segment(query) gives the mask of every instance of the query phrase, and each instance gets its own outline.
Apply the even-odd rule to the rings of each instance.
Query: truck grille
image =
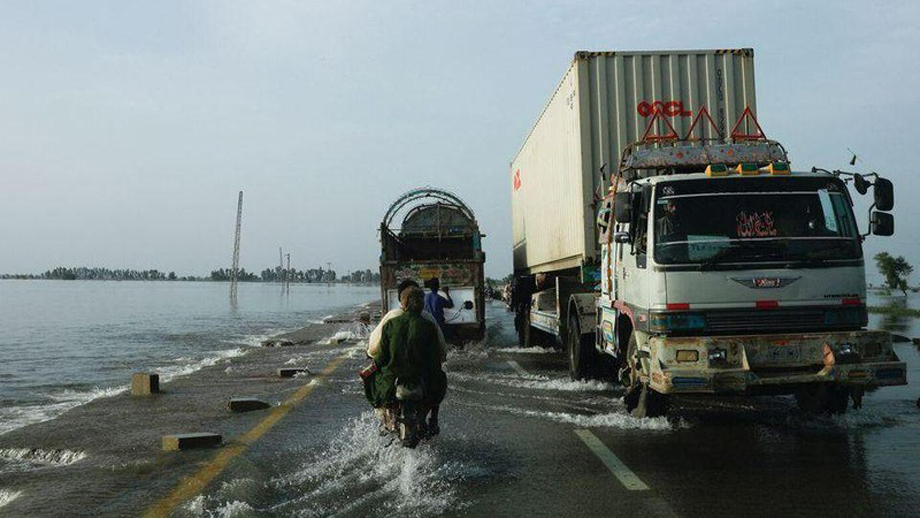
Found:
[[[712,332],[740,332],[744,333],[765,331],[770,332],[780,332],[802,330],[813,330],[826,328],[823,310],[811,310],[798,309],[794,310],[764,310],[717,312],[706,313],[706,321],[707,329]]]

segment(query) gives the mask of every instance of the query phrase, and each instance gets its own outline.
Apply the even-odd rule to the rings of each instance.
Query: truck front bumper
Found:
[[[671,337],[651,335],[640,349],[644,371],[650,373],[649,385],[660,393],[790,393],[799,385],[819,383],[837,383],[849,386],[870,387],[906,385],[906,363],[900,361],[892,350],[890,333],[876,331],[853,331],[826,333],[736,336],[694,337]]]

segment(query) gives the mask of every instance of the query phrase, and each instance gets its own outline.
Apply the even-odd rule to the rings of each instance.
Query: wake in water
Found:
[[[8,448],[1,448],[0,453],[0,473],[18,473],[46,467],[54,467],[67,466],[80,461],[87,457],[86,452],[61,449],[46,449]]]
[[[371,411],[350,421],[332,442],[321,450],[309,453],[305,461],[292,471],[274,478],[263,484],[245,478],[227,483],[212,495],[198,497],[186,505],[179,514],[190,516],[249,516],[254,515],[311,516],[431,516],[462,507],[456,488],[465,477],[475,471],[463,463],[444,459],[434,444],[424,444],[415,449],[404,448],[378,433],[378,422]],[[259,501],[272,501],[271,505],[259,506]]]

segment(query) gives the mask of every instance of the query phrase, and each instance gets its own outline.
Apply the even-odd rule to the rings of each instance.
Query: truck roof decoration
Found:
[[[406,212],[401,224],[402,230],[415,231],[423,231],[461,227],[473,230],[478,226],[472,210],[456,195],[447,191],[428,187],[424,187],[409,191],[400,196],[389,208],[382,221],[382,227],[393,230],[393,224],[398,214]],[[430,219],[439,215],[447,216],[444,220]]]
[[[756,168],[767,166],[775,162],[788,163],[788,156],[783,146],[778,142],[767,139],[764,132],[750,108],[746,107],[733,127],[728,140],[724,138],[704,105],[693,120],[685,137],[680,138],[660,109],[656,108],[649,121],[642,139],[624,148],[617,173],[628,180],[636,176],[651,176],[673,172],[698,172],[711,165],[736,165],[743,164]],[[706,120],[720,137],[715,139],[700,139],[694,137],[694,130],[701,120]],[[656,123],[667,128],[668,132],[661,134],[652,133]],[[746,128],[754,128],[757,132],[743,132],[742,125]]]
[[[752,163],[765,166],[773,162],[787,162],[787,154],[782,145],[774,141],[766,141],[695,145],[686,141],[679,141],[668,147],[643,148],[631,146],[625,151],[620,168],[621,173],[628,170],[656,170],[695,167],[702,171],[707,165],[716,164],[733,165],[743,163]]]

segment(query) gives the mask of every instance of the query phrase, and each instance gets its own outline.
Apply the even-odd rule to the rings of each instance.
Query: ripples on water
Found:
[[[227,283],[190,282],[38,281],[0,281],[0,412],[0,434],[36,422],[47,420],[79,405],[128,390],[131,372],[150,370],[160,373],[162,382],[243,354],[272,334],[306,325],[338,310],[376,299],[379,294],[376,286],[294,285],[284,294],[277,284],[245,283],[240,285],[238,307],[230,308]]]
[[[371,412],[364,412],[361,416],[349,421],[332,441],[321,448],[295,453],[305,458],[294,469],[262,483],[245,477],[223,483],[219,489],[208,495],[201,495],[188,502],[177,512],[177,516],[248,516],[252,515],[317,517],[322,516],[431,516],[464,506],[457,496],[457,487],[468,476],[475,476],[480,471],[470,464],[444,458],[444,454],[436,445],[423,443],[416,449],[403,448],[390,437],[378,434],[378,421]],[[258,502],[269,502],[262,506]]]

